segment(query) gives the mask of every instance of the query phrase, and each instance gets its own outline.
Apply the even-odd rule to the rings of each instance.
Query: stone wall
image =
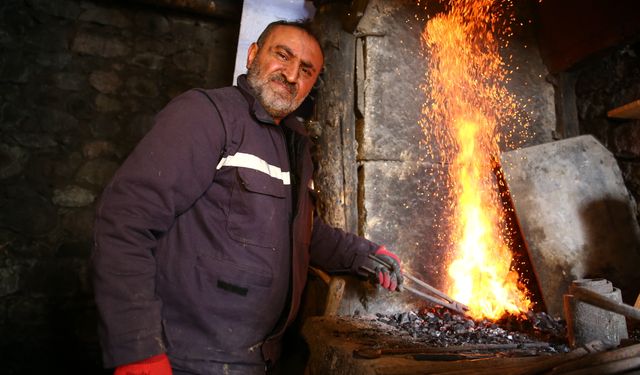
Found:
[[[615,155],[622,171],[627,187],[637,202],[640,202],[640,119],[615,119],[606,117],[608,111],[636,100],[640,100],[640,35],[635,42],[624,44],[582,63],[575,71],[568,73],[573,75],[575,80],[576,105],[579,130],[580,134],[592,134]]]
[[[38,369],[64,369],[71,373],[98,373],[100,364],[96,332],[96,313],[92,299],[88,263],[92,240],[92,227],[95,203],[108,180],[133,147],[151,126],[154,114],[174,96],[191,87],[216,87],[231,84],[239,25],[237,21],[198,17],[124,2],[100,2],[64,0],[4,0],[0,6],[0,143],[0,337],[0,355],[3,373],[31,373]]]

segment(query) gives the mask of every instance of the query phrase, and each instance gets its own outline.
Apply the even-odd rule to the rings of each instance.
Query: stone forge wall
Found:
[[[420,143],[423,137],[419,124],[422,107],[426,99],[421,89],[427,64],[421,50],[420,34],[425,26],[427,14],[412,0],[370,0],[366,11],[357,28],[358,41],[356,93],[359,117],[357,130],[360,195],[360,233],[373,241],[385,244],[406,259],[411,271],[433,285],[441,288],[446,275],[447,254],[438,245],[438,218],[443,210],[442,203],[432,197],[443,187],[434,177],[441,165],[426,154]],[[553,88],[545,79],[548,73],[539,55],[532,28],[518,28],[505,55],[513,55],[513,73],[509,88],[526,104],[531,126],[536,134],[525,143],[531,145],[550,141],[555,127],[554,97]],[[385,300],[390,295],[378,292],[377,298],[370,299],[369,309],[387,310],[394,305]],[[526,26],[531,9],[520,8],[518,16]]]
[[[605,54],[582,63],[581,67],[570,73],[575,76],[576,105],[577,109],[580,134],[592,134],[615,155],[622,172],[628,189],[637,202],[640,202],[640,120],[631,120],[607,118],[607,111],[636,100],[640,100],[640,35],[635,42],[617,47]]]
[[[125,2],[96,2],[61,0],[4,0],[0,6],[0,200],[0,353],[3,373],[28,373],[36,367],[76,369],[68,373],[97,373],[100,364],[96,335],[96,316],[89,281],[88,259],[92,243],[92,225],[96,200],[112,174],[151,125],[154,114],[177,94],[191,87],[214,87],[231,84],[239,23],[177,14],[144,6],[132,6]]]

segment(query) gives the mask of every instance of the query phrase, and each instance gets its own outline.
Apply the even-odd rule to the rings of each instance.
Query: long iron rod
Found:
[[[468,310],[468,306],[456,301],[447,295],[435,288],[421,280],[416,278],[411,275],[407,273],[403,273],[403,276],[407,277],[410,280],[418,284],[431,292],[444,299],[451,303],[455,303]]]
[[[465,310],[460,305],[460,304],[455,302],[453,303],[448,302],[440,298],[432,296],[424,293],[414,288],[405,285],[404,288],[422,298],[451,310],[458,312],[465,315]]]
[[[632,306],[615,301],[589,289],[578,287],[570,293],[576,298],[584,302],[606,310],[614,312],[636,320],[640,320],[640,309],[637,309]]]

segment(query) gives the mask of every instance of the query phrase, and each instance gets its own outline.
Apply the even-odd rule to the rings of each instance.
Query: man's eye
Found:
[[[302,73],[307,77],[311,77],[312,75],[312,73],[310,69],[306,68],[302,68]]]
[[[287,60],[287,58],[286,54],[282,53],[283,52],[278,52],[277,55],[281,60]]]

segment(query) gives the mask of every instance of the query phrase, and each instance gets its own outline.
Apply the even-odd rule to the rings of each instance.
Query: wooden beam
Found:
[[[217,17],[228,19],[238,20],[241,18],[243,2],[239,0],[136,0],[138,2],[161,7],[170,8],[206,16]]]
[[[317,168],[314,177],[315,187],[318,192],[318,211],[325,222],[335,227],[354,233],[358,232],[358,209],[357,204],[358,176],[356,155],[357,147],[354,110],[355,106],[354,89],[355,45],[356,38],[350,33],[344,31],[340,19],[342,15],[349,11],[349,5],[340,1],[324,3],[317,8],[312,25],[318,36],[325,55],[323,79],[324,84],[317,88],[314,120],[320,125],[321,133],[316,143]]]

